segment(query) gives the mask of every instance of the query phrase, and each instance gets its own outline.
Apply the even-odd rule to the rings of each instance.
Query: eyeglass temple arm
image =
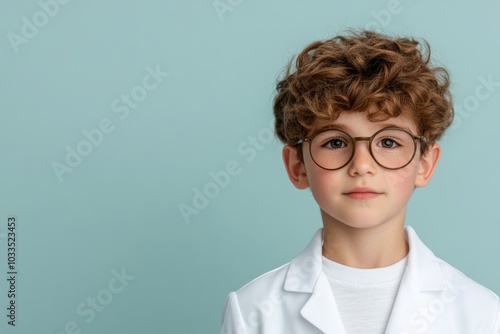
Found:
[[[420,139],[423,143],[427,143],[427,140],[425,136],[416,136],[414,138],[416,139]]]

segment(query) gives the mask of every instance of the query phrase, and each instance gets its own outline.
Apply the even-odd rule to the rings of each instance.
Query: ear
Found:
[[[282,151],[282,155],[286,170],[289,177],[294,186],[299,189],[304,189],[309,186],[309,182],[307,176],[305,167],[303,162],[299,159],[296,146],[286,145]]]
[[[419,169],[415,183],[415,187],[423,187],[427,185],[430,181],[433,175],[441,154],[441,149],[439,143],[434,143],[428,150],[424,156],[422,156],[419,162]]]

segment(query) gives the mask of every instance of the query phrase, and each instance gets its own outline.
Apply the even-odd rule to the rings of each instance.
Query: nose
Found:
[[[354,144],[353,148],[354,150],[354,154],[352,159],[348,167],[349,174],[352,176],[361,176],[367,174],[375,174],[376,170],[376,163],[370,152],[369,143],[369,138],[359,137],[354,139]]]

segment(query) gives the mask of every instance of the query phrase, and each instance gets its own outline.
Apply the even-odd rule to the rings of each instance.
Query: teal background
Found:
[[[22,34],[23,16],[33,23],[33,15],[41,10],[40,2],[20,0],[0,2],[0,208],[0,277],[6,277],[6,228],[8,215],[18,216],[18,292],[17,327],[6,325],[7,288],[5,279],[0,280],[1,333],[62,333],[73,321],[83,333],[218,333],[225,296],[262,273],[289,261],[303,249],[321,224],[318,209],[309,191],[297,191],[289,182],[281,161],[281,146],[275,139],[267,140],[275,82],[289,58],[313,40],[328,38],[350,28],[375,27],[384,32],[422,37],[430,42],[436,59],[451,70],[456,107],[472,101],[480,76],[500,82],[499,2],[400,0],[397,15],[379,17],[388,11],[388,1],[256,1],[220,0],[232,9],[219,16],[211,1],[72,1],[60,5],[57,13],[15,52],[7,34]],[[459,117],[442,142],[444,153],[430,186],[415,191],[406,220],[437,255],[500,295],[500,220],[497,214],[500,164],[498,135],[500,92],[498,85],[488,97]],[[64,163],[67,145],[74,149],[85,138],[81,131],[94,129],[107,117],[114,126],[71,173],[64,173],[61,183],[52,167],[53,162]],[[226,186],[187,222],[178,210],[180,204],[192,205],[195,190],[212,181],[209,173],[221,171],[233,160],[239,165]],[[126,116],[112,111],[112,103],[142,84],[148,67],[170,73]],[[108,303],[92,320],[77,313],[77,306],[98,295]],[[108,301],[113,269],[135,277]],[[260,135],[258,150],[251,151],[250,137]]]

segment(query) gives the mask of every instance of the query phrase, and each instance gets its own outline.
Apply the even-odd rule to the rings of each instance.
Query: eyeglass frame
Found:
[[[419,140],[425,145],[427,142],[427,138],[423,136],[414,135],[408,131],[402,128],[396,127],[385,127],[375,132],[372,136],[368,137],[353,137],[345,131],[338,129],[334,128],[330,128],[322,130],[314,134],[310,138],[299,139],[295,146],[299,146],[305,142],[309,142],[311,148],[311,144],[315,137],[320,134],[327,131],[338,131],[346,134],[351,140],[353,144],[353,147],[351,155],[345,164],[337,168],[326,168],[317,163],[313,156],[311,149],[309,151],[311,158],[316,165],[321,168],[325,170],[338,170],[344,167],[350,163],[354,157],[356,150],[356,141],[368,141],[369,152],[371,156],[376,163],[383,168],[390,170],[396,170],[401,169],[409,165],[416,155],[417,147],[418,146],[415,142],[415,140]],[[407,163],[400,167],[394,168],[390,168],[382,165],[375,157],[372,150],[372,143],[374,138],[381,132],[386,130],[397,130],[402,131],[406,133],[412,137],[414,141],[414,151],[411,157]]]

